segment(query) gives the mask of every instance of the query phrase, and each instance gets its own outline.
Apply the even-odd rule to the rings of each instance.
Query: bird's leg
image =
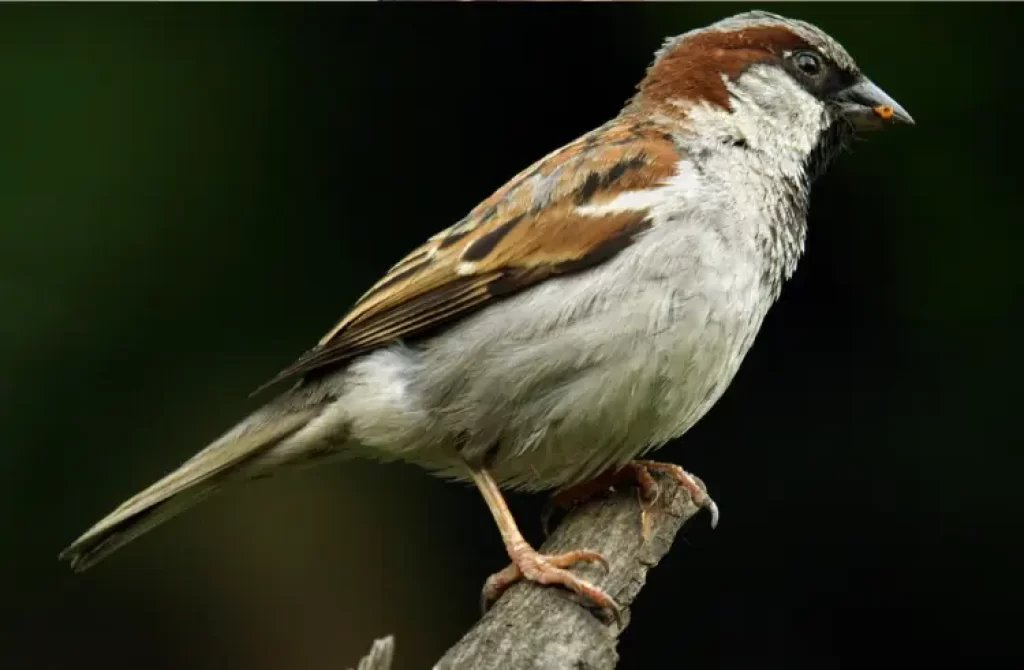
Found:
[[[603,492],[625,484],[634,484],[638,487],[641,509],[641,527],[643,536],[646,540],[649,534],[648,513],[659,497],[659,487],[650,472],[661,472],[672,478],[687,490],[695,504],[708,510],[711,515],[711,526],[716,528],[719,518],[718,507],[708,494],[702,484],[678,465],[647,460],[635,460],[616,470],[609,470],[593,479],[557,492],[553,495],[549,504],[544,511],[542,519],[546,533],[549,518],[555,507],[568,509]]]
[[[514,583],[523,579],[544,585],[562,585],[609,612],[618,620],[620,612],[618,606],[612,598],[601,589],[565,569],[579,562],[599,562],[607,571],[608,565],[604,557],[593,551],[577,550],[555,555],[540,554],[525,541],[493,477],[484,469],[472,469],[472,478],[485,500],[496,522],[511,561],[510,565],[488,578],[482,591],[482,606],[484,610]]]

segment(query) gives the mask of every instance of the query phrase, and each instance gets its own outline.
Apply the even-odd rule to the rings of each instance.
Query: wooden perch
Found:
[[[368,654],[361,659],[355,670],[390,670],[392,662],[394,650],[394,640],[393,636],[389,636],[375,640]]]
[[[609,560],[609,572],[605,575],[599,565],[578,565],[572,569],[607,591],[622,607],[622,623],[604,621],[591,610],[585,608],[566,590],[523,583],[513,586],[435,666],[435,670],[563,670],[611,670],[618,663],[617,638],[629,622],[630,608],[645,583],[647,572],[667,554],[676,534],[685,522],[699,511],[687,492],[672,481],[659,476],[660,498],[648,513],[649,536],[646,542],[641,538],[641,512],[636,490],[629,488],[589,502],[570,513],[540,549],[542,553],[559,553],[574,549],[596,550]]]
[[[616,647],[619,635],[629,622],[630,608],[645,583],[647,572],[664,558],[680,528],[699,511],[687,492],[672,480],[659,476],[660,498],[647,514],[648,539],[644,542],[641,532],[641,511],[635,488],[629,488],[589,502],[570,512],[541,548],[542,553],[559,553],[573,549],[590,549],[600,552],[609,560],[609,572],[604,574],[600,567],[582,564],[571,568],[606,590],[622,607],[622,622],[605,622],[591,610],[581,606],[575,596],[562,589],[522,583],[512,586],[474,627],[434,665],[434,670],[613,670],[619,661]],[[395,640],[391,636],[376,641],[370,653],[359,663],[359,670],[390,670]]]

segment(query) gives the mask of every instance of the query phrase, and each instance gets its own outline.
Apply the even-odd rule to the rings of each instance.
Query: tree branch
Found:
[[[375,640],[368,654],[361,659],[356,670],[390,670],[392,662],[394,650],[394,636],[388,636]]]
[[[572,569],[607,591],[622,607],[622,623],[605,623],[590,610],[581,606],[574,595],[562,589],[523,583],[513,586],[487,613],[435,666],[435,670],[493,670],[546,669],[611,670],[618,662],[617,646],[618,637],[629,621],[629,609],[645,583],[647,572],[665,556],[681,526],[699,511],[685,490],[669,479],[659,477],[660,499],[648,513],[649,538],[643,542],[640,525],[641,512],[635,489],[630,488],[590,502],[571,512],[540,549],[544,553],[559,553],[575,549],[596,550],[609,560],[610,570],[605,576],[599,566],[580,564]]]

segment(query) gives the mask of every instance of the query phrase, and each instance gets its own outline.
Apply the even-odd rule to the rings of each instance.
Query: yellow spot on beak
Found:
[[[887,105],[879,105],[881,106],[874,107],[873,110],[875,114],[884,120],[888,120],[893,117],[894,111],[892,107]]]

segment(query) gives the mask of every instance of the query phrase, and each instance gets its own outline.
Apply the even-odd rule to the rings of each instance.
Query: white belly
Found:
[[[761,287],[759,269],[739,256],[729,258],[718,235],[700,232],[683,242],[686,254],[672,256],[672,249],[650,239],[609,262],[604,273],[576,275],[550,282],[503,302],[500,309],[485,310],[422,347],[416,373],[406,389],[431,418],[430,427],[403,447],[401,457],[457,478],[462,464],[452,462],[456,448],[462,456],[485,463],[503,486],[541,490],[583,481],[686,432],[714,404],[731,381],[754,338],[770,302]]]

